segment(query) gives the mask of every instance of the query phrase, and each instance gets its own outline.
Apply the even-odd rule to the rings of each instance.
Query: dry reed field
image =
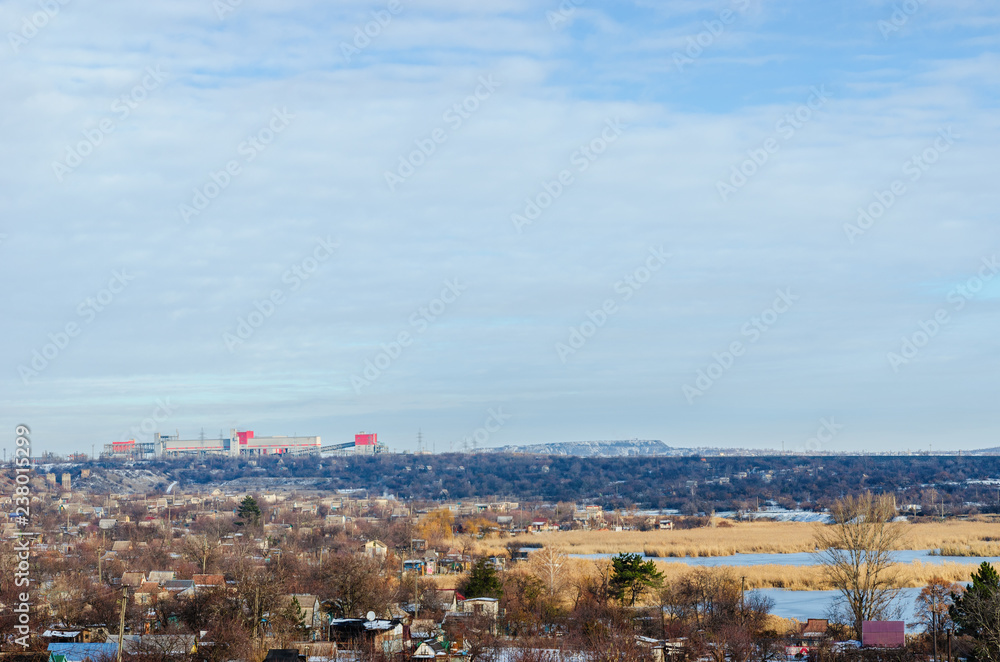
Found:
[[[629,531],[563,531],[521,535],[511,539],[488,541],[485,546],[495,552],[503,551],[502,543],[512,542],[548,546],[567,554],[614,554],[623,552],[638,553],[656,557],[694,557],[725,556],[741,553],[789,553],[814,551],[814,535],[823,524],[758,521],[726,523],[730,525],[681,530]],[[905,549],[942,549],[950,555],[963,556],[986,555],[1000,555],[1000,521],[983,517],[969,520],[906,524]]]
[[[561,531],[516,536],[512,541],[549,546],[566,554],[613,554],[622,552],[645,553],[650,556],[674,557],[683,556],[724,556],[739,553],[777,553],[811,551],[815,528],[820,525],[813,524],[770,522],[735,523],[731,526],[680,530],[630,531]]]
[[[794,590],[825,590],[833,588],[826,582],[821,566],[790,566],[775,564],[752,566],[727,566],[730,572],[739,577],[745,577],[747,588],[780,588]],[[970,576],[978,567],[974,564],[953,563],[935,564],[927,564],[919,562],[899,565],[897,588],[920,587],[927,585],[931,578],[938,577],[954,582],[969,581]],[[657,562],[658,569],[664,573],[665,582],[669,582],[691,570],[692,566],[678,562]]]
[[[737,577],[746,577],[746,588],[778,588],[792,590],[826,590],[832,588],[824,578],[823,570],[819,565],[801,566],[791,566],[776,564],[751,566],[724,566],[719,570],[726,570]],[[938,577],[955,582],[967,582],[978,566],[959,562],[934,564],[917,562],[899,565],[897,588],[923,587],[933,578]],[[607,560],[593,561],[582,559],[570,559],[568,571],[568,594],[573,592],[572,587],[578,583],[580,577],[597,573],[597,563],[607,563]],[[661,562],[656,565],[664,576],[664,581],[668,584],[696,568],[683,562]],[[440,588],[454,588],[461,578],[459,574],[424,578]],[[521,569],[520,563],[516,568]]]

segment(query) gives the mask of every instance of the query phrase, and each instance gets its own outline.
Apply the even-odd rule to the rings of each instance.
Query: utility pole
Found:
[[[745,583],[746,577],[742,575],[741,580],[741,602],[740,606],[741,612],[741,620],[745,619]]]
[[[933,658],[934,662],[938,662],[938,647],[937,624],[937,606],[935,603],[932,613],[932,621],[933,643]]]
[[[419,611],[419,603],[418,580],[419,573],[417,566],[414,569],[414,604],[415,608],[414,615],[414,620],[418,619]],[[411,537],[411,560],[413,556],[414,543]]]
[[[124,634],[125,618],[128,594],[128,588],[126,585],[123,589],[122,603],[120,617],[118,643],[117,662],[121,662],[122,658],[123,638]]]

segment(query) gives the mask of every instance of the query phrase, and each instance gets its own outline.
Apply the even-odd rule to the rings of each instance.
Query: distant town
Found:
[[[204,660],[369,660],[468,660],[545,659],[688,660],[863,659],[875,650],[884,659],[910,659],[937,646],[968,658],[979,644],[961,622],[955,601],[983,558],[998,556],[1000,497],[1000,456],[787,455],[653,453],[659,442],[625,441],[566,445],[565,452],[391,453],[374,433],[359,433],[353,442],[324,445],[319,437],[279,437],[234,430],[227,439],[155,434],[152,442],[122,441],[104,445],[100,457],[18,454],[0,480],[3,550],[0,628],[4,655],[49,662]],[[836,588],[837,540],[826,538],[857,517],[911,535],[893,534],[879,588],[895,599],[895,610],[868,605],[861,619],[842,601],[797,612],[783,605],[786,593]],[[708,567],[697,559],[720,559]]]

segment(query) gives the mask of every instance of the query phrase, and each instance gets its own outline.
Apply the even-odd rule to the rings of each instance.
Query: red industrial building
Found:
[[[304,454],[317,454],[325,452],[376,454],[384,451],[384,446],[379,444],[376,433],[357,433],[353,442],[323,446],[319,436],[300,437],[272,436],[257,436],[253,430],[241,431],[232,428],[230,438],[218,438],[180,439],[178,435],[170,435],[154,434],[154,442],[148,445],[150,454],[155,450],[156,454],[167,456],[192,455],[220,455],[233,456]],[[117,442],[106,448],[106,452],[117,453],[120,457],[126,446],[121,446]],[[131,441],[120,444],[136,443]]]
[[[298,437],[274,436],[256,436],[254,431],[239,431],[233,428],[229,438],[207,439],[203,438],[184,440],[175,435],[171,436],[155,434],[155,443],[161,455],[226,455],[231,456],[296,454],[305,453],[319,453],[321,449],[321,439],[317,436]]]

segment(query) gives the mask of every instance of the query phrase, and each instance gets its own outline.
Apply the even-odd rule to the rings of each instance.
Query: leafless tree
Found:
[[[861,633],[862,622],[866,620],[884,620],[897,613],[897,566],[894,553],[900,546],[905,535],[904,524],[895,521],[897,513],[893,496],[888,494],[875,495],[868,491],[856,496],[848,496],[835,502],[829,511],[834,522],[820,530],[816,537],[817,555],[830,583],[840,593],[837,606],[850,621],[858,637]]]
[[[567,586],[568,568],[568,563],[565,555],[556,551],[550,547],[546,547],[530,556],[529,565],[534,575],[541,580],[550,599],[558,599]]]
[[[950,616],[949,609],[953,603],[953,595],[962,594],[963,586],[939,577],[933,577],[916,598],[916,616],[930,636],[936,639],[941,633],[954,626]]]
[[[321,596],[329,612],[342,617],[357,617],[369,610],[384,615],[394,594],[396,582],[393,576],[379,560],[358,554],[336,554],[325,560],[321,572],[324,582],[325,590]]]
[[[753,594],[744,594],[740,580],[729,568],[694,568],[661,591],[660,598],[665,616],[669,616],[671,629],[676,634],[687,636],[692,647],[697,653],[711,657],[719,661],[741,662],[751,659],[762,659],[768,652],[760,646],[770,640],[766,632],[767,620],[772,604],[769,599]]]
[[[209,566],[214,565],[221,555],[220,552],[220,542],[218,538],[210,534],[188,536],[182,543],[182,552],[185,557],[198,564],[202,574],[207,573]]]

